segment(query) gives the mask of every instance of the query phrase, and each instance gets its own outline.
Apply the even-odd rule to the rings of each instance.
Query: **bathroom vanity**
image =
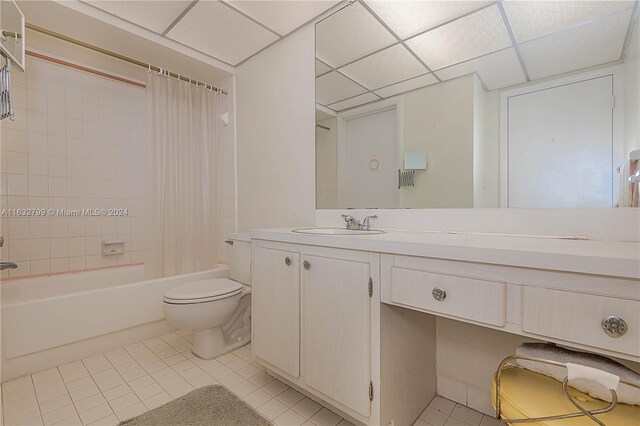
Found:
[[[288,229],[252,231],[253,263],[253,355],[271,371],[314,397],[325,401],[356,420],[369,425],[408,424],[413,422],[436,392],[436,317],[441,317],[632,361],[640,361],[640,281],[639,244],[631,242],[621,242],[399,231],[366,235],[332,235],[295,233]]]

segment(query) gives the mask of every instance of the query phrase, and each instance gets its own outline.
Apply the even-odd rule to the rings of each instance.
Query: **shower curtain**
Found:
[[[220,115],[222,94],[170,77],[150,72],[147,79],[146,91],[147,107],[145,210],[147,254],[145,261],[145,273],[148,278],[163,277],[210,269],[217,264],[217,254],[222,148]]]

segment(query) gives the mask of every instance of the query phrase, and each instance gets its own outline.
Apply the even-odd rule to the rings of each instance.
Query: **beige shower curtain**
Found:
[[[222,94],[183,81],[149,72],[146,86],[147,112],[146,183],[145,187],[146,199],[145,210],[147,255],[145,261],[145,273],[148,278],[163,277],[210,269],[217,263],[217,247],[219,214],[218,210],[221,178],[221,126],[220,119]]]

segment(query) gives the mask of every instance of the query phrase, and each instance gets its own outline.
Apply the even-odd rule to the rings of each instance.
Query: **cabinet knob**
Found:
[[[309,270],[311,266],[310,262],[305,260],[303,263],[303,266],[305,270]]]
[[[447,295],[445,290],[442,289],[438,287],[434,287],[432,291],[432,294],[433,298],[439,301],[441,301],[445,300]]]
[[[288,266],[290,266],[292,262],[290,258],[288,257],[286,257],[285,260],[285,264]]]
[[[622,318],[615,316],[607,316],[602,320],[601,325],[604,331],[607,335],[611,337],[616,338],[623,336],[627,331],[628,327],[626,322]]]

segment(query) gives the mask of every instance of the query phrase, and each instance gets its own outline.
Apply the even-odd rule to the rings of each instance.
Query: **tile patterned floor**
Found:
[[[414,426],[496,426],[503,424],[492,417],[488,416],[464,406],[439,396],[436,396],[414,424]]]
[[[251,361],[250,350],[247,346],[213,360],[202,360],[190,354],[192,333],[178,331],[43,371],[2,384],[2,423],[7,426],[22,425],[116,425],[119,421],[135,416],[179,397],[198,387],[221,383],[279,426],[350,426],[349,422],[337,414],[308,398],[266,373],[263,367]],[[488,426],[490,418],[437,396],[414,426]]]

